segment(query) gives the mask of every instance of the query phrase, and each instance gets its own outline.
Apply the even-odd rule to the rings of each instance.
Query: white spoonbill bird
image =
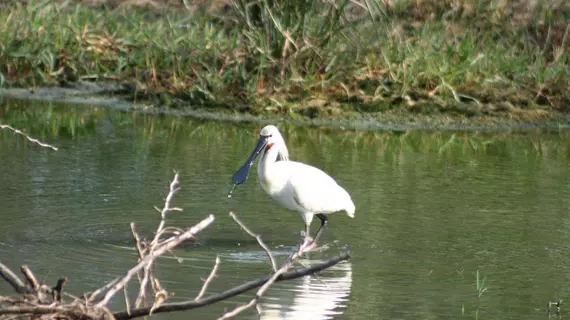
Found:
[[[255,159],[261,154],[258,167],[258,177],[262,188],[274,201],[291,210],[300,212],[305,222],[305,236],[310,238],[309,230],[314,214],[320,219],[321,223],[313,241],[317,240],[323,228],[328,223],[326,215],[340,211],[345,211],[349,217],[354,218],[355,206],[348,192],[336,183],[334,179],[320,169],[300,162],[290,161],[287,147],[284,140],[276,126],[268,125],[261,130],[259,139],[252,153],[242,167],[231,177],[234,184],[243,184],[247,178],[250,169]]]

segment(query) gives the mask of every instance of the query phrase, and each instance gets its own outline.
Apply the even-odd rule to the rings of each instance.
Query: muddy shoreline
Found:
[[[242,122],[281,123],[289,123],[305,125],[337,127],[358,130],[386,130],[395,131],[418,130],[473,131],[497,131],[531,129],[570,129],[570,114],[550,111],[539,116],[522,119],[505,113],[500,116],[478,116],[470,118],[448,114],[417,114],[409,112],[390,113],[386,112],[359,114],[343,114],[332,116],[321,116],[313,118],[267,112],[258,116],[221,107],[181,105],[176,108],[164,108],[155,105],[150,101],[141,101],[131,102],[122,85],[111,82],[103,83],[83,82],[67,87],[43,87],[31,89],[21,88],[0,88],[0,99],[35,100],[86,105],[96,105],[127,112],[138,112],[190,117],[207,120]]]

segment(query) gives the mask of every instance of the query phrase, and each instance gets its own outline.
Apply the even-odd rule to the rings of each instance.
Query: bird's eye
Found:
[[[270,134],[269,137],[272,137],[272,134]]]

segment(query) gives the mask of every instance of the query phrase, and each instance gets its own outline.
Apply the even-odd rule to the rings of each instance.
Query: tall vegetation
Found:
[[[570,106],[568,73],[570,41],[569,37],[570,5],[567,1],[530,0],[507,1],[443,0],[326,0],[322,1],[296,0],[233,0],[185,6],[166,5],[162,7],[92,6],[69,1],[56,1],[4,4],[0,14],[0,83],[14,86],[65,85],[79,81],[116,80],[130,84],[122,88],[132,97],[155,97],[161,105],[174,106],[187,102],[206,105],[222,105],[252,112],[293,112],[312,107],[331,113],[342,111],[375,112],[398,108],[419,112],[453,111],[470,115],[517,109],[541,111],[545,108],[564,110]],[[475,108],[464,111],[463,104],[472,104]]]

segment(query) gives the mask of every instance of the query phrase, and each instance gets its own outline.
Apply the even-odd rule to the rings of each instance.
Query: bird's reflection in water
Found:
[[[344,313],[346,309],[346,304],[349,299],[352,280],[352,267],[350,262],[346,261],[338,264],[322,272],[316,276],[306,276],[300,279],[285,282],[278,285],[274,285],[269,292],[258,306],[259,318],[264,320],[285,319],[307,320],[332,319],[337,315]],[[319,262],[314,260],[310,261],[302,260],[303,265],[310,265]]]

